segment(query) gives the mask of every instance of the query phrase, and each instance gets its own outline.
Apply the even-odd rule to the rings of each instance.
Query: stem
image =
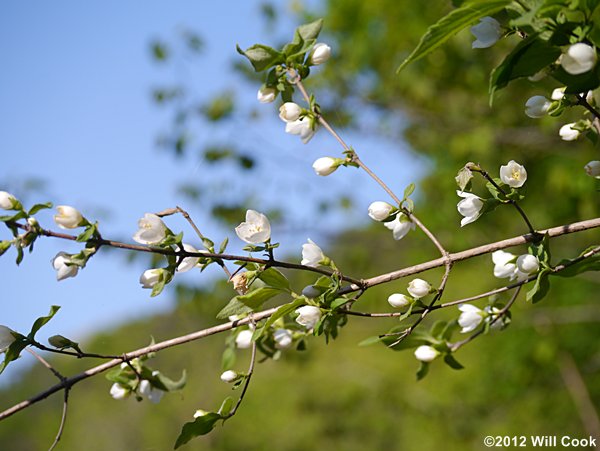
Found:
[[[600,119],[600,112],[599,112],[593,107],[587,101],[585,96],[581,94],[576,94],[576,96],[578,100],[578,104],[582,106],[592,114],[596,119]]]
[[[253,374],[256,357],[256,342],[252,341],[252,351],[250,363],[247,373],[243,388],[239,398],[236,404],[226,417],[226,419],[230,418],[235,415],[243,400],[248,388],[251,378]]]

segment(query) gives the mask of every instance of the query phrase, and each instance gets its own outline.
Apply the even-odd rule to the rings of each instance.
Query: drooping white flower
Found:
[[[285,128],[285,132],[291,134],[295,135],[299,135],[301,139],[304,144],[308,143],[312,138],[316,132],[317,125],[313,118],[308,115],[291,122],[287,122]]]
[[[516,277],[515,273],[517,269],[515,262],[516,256],[511,253],[501,250],[499,250],[492,253],[492,258],[494,265],[494,276],[498,278],[510,278],[511,280]]]
[[[471,223],[477,220],[481,214],[481,210],[484,204],[481,198],[471,193],[463,192],[457,190],[456,192],[458,196],[464,198],[458,202],[457,207],[458,212],[464,217],[461,221],[461,227]]]
[[[142,288],[149,289],[153,288],[159,281],[161,276],[164,272],[164,269],[160,268],[153,269],[149,269],[143,272],[140,277],[139,281],[142,286]]]
[[[577,124],[573,123],[569,123],[564,125],[559,129],[559,135],[563,141],[572,141],[577,140],[581,133],[580,131],[573,128],[571,128]]]
[[[73,207],[69,206],[57,206],[56,209],[58,213],[57,215],[54,215],[54,220],[59,227],[65,229],[73,229],[79,227],[83,220],[83,217],[79,211]]]
[[[330,157],[322,157],[316,160],[315,160],[312,166],[316,174],[320,176],[325,176],[329,175],[337,170],[341,163],[337,159]]]
[[[377,201],[370,204],[368,208],[368,213],[369,217],[376,221],[382,221],[386,220],[395,209],[392,205],[386,202],[382,201]]]
[[[12,334],[12,330],[4,325],[0,325],[0,353],[1,353],[5,352],[10,345],[15,341],[15,337]]]
[[[539,261],[537,257],[533,255],[529,254],[523,254],[517,258],[516,262],[517,268],[519,271],[528,275],[535,273],[539,270]]]
[[[407,290],[411,296],[415,299],[419,299],[427,295],[431,292],[432,287],[429,283],[421,279],[417,278],[412,280],[408,285],[408,289]]]
[[[560,88],[556,88],[552,91],[551,98],[552,100],[556,100],[557,101],[563,99],[565,95],[565,91],[566,87],[562,87]]]
[[[221,374],[220,378],[223,382],[230,383],[231,383],[237,380],[239,376],[236,372],[231,370],[227,370]]]
[[[79,267],[71,262],[71,255],[64,252],[59,252],[52,261],[52,265],[57,272],[57,282],[71,277],[75,277],[78,273]]]
[[[487,16],[481,18],[478,24],[470,28],[471,33],[475,36],[476,40],[472,44],[472,48],[488,48],[494,45],[501,37],[501,26],[499,22],[491,17]]]
[[[151,403],[157,404],[162,398],[165,392],[164,391],[154,387],[151,385],[150,381],[144,379],[140,382],[138,390],[140,394],[148,399]]]
[[[330,58],[331,54],[331,48],[327,44],[321,43],[316,43],[313,48],[309,56],[308,61],[308,65],[319,65],[325,63]]]
[[[235,232],[240,239],[250,244],[256,244],[263,243],[269,240],[271,236],[271,227],[268,219],[265,215],[254,210],[247,210],[246,215],[246,220],[240,224],[235,228]]]
[[[151,245],[160,243],[166,236],[168,229],[164,223],[156,214],[146,213],[138,222],[138,231],[133,235],[133,239],[140,244]]]
[[[312,285],[307,285],[302,291],[302,295],[310,299],[313,299],[317,297],[321,294],[321,291],[314,286]]]
[[[299,119],[302,112],[302,108],[294,102],[286,102],[280,106],[279,111],[279,116],[282,121],[286,122],[291,122],[295,121]]]
[[[299,315],[298,316],[295,321],[308,329],[312,329],[320,319],[322,314],[320,308],[313,306],[307,306],[309,305],[298,308],[295,312]]]
[[[18,202],[16,198],[11,194],[5,191],[0,191],[0,208],[1,208],[5,210],[12,210],[17,206]]]
[[[307,243],[303,244],[302,249],[302,259],[301,264],[306,266],[317,267],[321,265],[327,259],[319,246],[317,245],[309,238]]]
[[[546,115],[551,106],[551,102],[545,97],[540,95],[536,95],[528,99],[525,105],[525,114],[531,118],[540,118]]]
[[[500,167],[500,178],[502,182],[508,185],[513,188],[519,188],[523,186],[527,179],[527,173],[524,167],[513,160],[510,160],[507,164]]]
[[[292,345],[293,341],[293,337],[292,332],[288,329],[276,329],[273,334],[273,338],[275,342],[275,347],[278,349],[287,349]]]
[[[399,293],[394,293],[388,297],[388,302],[392,307],[396,308],[400,308],[405,307],[413,303],[414,301],[413,299],[403,294]]]
[[[570,74],[575,75],[581,74],[589,71],[594,68],[597,61],[597,55],[594,48],[584,43],[578,43],[570,46],[565,53],[561,54],[560,63],[564,70]]]
[[[596,160],[592,161],[589,161],[584,168],[587,174],[588,175],[595,178],[600,179],[600,161]]]
[[[178,266],[177,269],[178,272],[186,272],[194,268],[198,264],[200,257],[185,257]],[[183,247],[186,252],[192,253],[196,253],[200,252],[192,245],[186,243],[182,243]]]
[[[253,332],[250,330],[242,330],[237,334],[235,339],[236,347],[240,349],[245,349],[249,348],[252,344],[252,340]]]
[[[110,390],[110,394],[114,399],[118,400],[122,400],[127,398],[131,393],[131,391],[126,387],[125,387],[118,383],[115,383],[111,386]]]
[[[425,362],[430,362],[437,358],[441,353],[431,346],[427,345],[422,345],[417,348],[414,352],[415,357],[420,361]]]
[[[257,95],[257,100],[261,103],[269,103],[273,102],[276,98],[277,94],[277,90],[275,88],[267,87],[263,87],[258,90]]]
[[[463,304],[458,307],[461,312],[460,317],[459,315],[458,324],[462,327],[461,333],[467,333],[472,331],[476,329],[482,321],[485,315],[487,316],[485,312],[477,307],[469,304]]]
[[[409,217],[400,211],[393,220],[383,223],[386,228],[392,230],[393,234],[393,238],[396,240],[400,240],[407,235],[409,231],[415,229],[415,224],[408,218]]]

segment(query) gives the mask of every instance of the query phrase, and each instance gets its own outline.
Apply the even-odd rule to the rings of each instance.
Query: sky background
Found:
[[[155,144],[158,132],[170,129],[171,113],[154,105],[149,92],[155,86],[174,81],[186,83],[201,100],[223,89],[235,89],[240,103],[260,109],[266,118],[251,125],[235,121],[223,130],[200,126],[192,132],[199,143],[221,138],[259,144],[261,165],[254,181],[264,187],[263,205],[254,207],[260,211],[284,202],[297,218],[298,227],[273,230],[274,239],[283,241],[281,254],[295,254],[299,261],[301,245],[309,237],[321,244],[343,228],[367,224],[366,208],[373,200],[388,200],[364,174],[345,168],[328,177],[317,177],[310,166],[318,156],[340,156],[336,142],[322,131],[305,147],[296,136],[285,135],[274,105],[257,105],[256,87],[244,82],[230,70],[237,42],[244,49],[266,36],[258,1],[228,2],[177,1],[173,2],[144,1],[64,2],[57,3],[5,1],[0,6],[0,53],[3,57],[0,79],[0,189],[14,193],[28,207],[34,203],[51,201],[56,205],[73,205],[90,220],[99,220],[103,237],[130,241],[141,216],[183,203],[175,185],[215,175],[215,170],[196,158],[177,159]],[[149,290],[142,290],[137,279],[146,268],[140,261],[129,264],[115,252],[99,252],[76,277],[58,282],[50,260],[60,251],[76,253],[82,246],[55,239],[39,239],[33,252],[17,268],[13,249],[0,258],[1,297],[0,323],[26,334],[35,318],[46,314],[52,304],[63,306],[53,321],[42,329],[39,339],[60,333],[80,342],[91,332],[166,309],[173,305],[169,287],[157,298],[150,299]],[[347,133],[345,137],[358,150],[364,160],[398,192],[421,175],[427,166],[403,148],[405,144]],[[198,33],[206,43],[200,59],[179,56],[175,64],[163,66],[151,59],[150,42],[154,39],[175,40],[185,28]],[[327,194],[333,185],[355,199],[354,211],[324,219],[303,214],[311,193]],[[241,252],[242,245],[233,232],[220,226],[201,210],[189,210],[204,232],[218,243],[228,235],[231,243],[229,252]],[[291,37],[298,20],[283,6],[275,34]],[[219,274],[211,271],[206,276],[196,272],[178,275],[199,284],[207,284]],[[183,230],[188,238],[192,232],[181,219],[168,219],[168,225],[176,232]],[[49,211],[36,215],[43,227],[58,230]],[[11,379],[25,363],[21,361],[2,376]],[[33,180],[43,182],[40,190],[30,189]],[[0,239],[10,239],[8,230],[0,228]],[[376,114],[366,113],[367,120],[377,121]],[[218,176],[237,177],[233,171]]]

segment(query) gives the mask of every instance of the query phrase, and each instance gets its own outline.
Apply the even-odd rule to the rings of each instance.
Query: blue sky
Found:
[[[180,161],[154,144],[159,131],[169,127],[170,115],[153,104],[150,97],[151,87],[173,79],[191,84],[201,97],[226,88],[235,88],[243,104],[256,103],[256,88],[243,83],[229,70],[237,42],[244,48],[262,39],[265,33],[257,1],[231,2],[159,1],[132,1],[79,2],[74,0],[57,3],[40,1],[28,2],[7,1],[0,4],[0,53],[3,57],[0,79],[0,188],[21,197],[26,205],[44,201],[75,206],[91,220],[99,219],[103,236],[130,241],[142,214],[178,205],[175,183],[204,177],[212,169],[195,160]],[[17,268],[12,250],[0,258],[0,271],[2,283],[0,323],[26,334],[34,318],[46,314],[53,303],[63,308],[39,337],[60,333],[78,341],[95,330],[172,307],[168,289],[158,298],[150,299],[148,291],[139,288],[138,278],[145,268],[140,263],[128,264],[113,253],[99,253],[77,277],[57,283],[50,261],[58,251],[77,252],[80,246],[52,239],[40,239],[33,253]],[[367,223],[366,208],[372,200],[386,199],[364,175],[349,169],[324,178],[315,176],[310,166],[315,158],[340,152],[335,142],[322,131],[305,147],[297,137],[285,135],[274,105],[258,105],[266,115],[266,119],[247,127],[237,122],[228,132],[234,139],[262,141],[263,178],[256,181],[265,185],[265,203],[277,204],[283,195],[302,223],[303,234],[278,233],[287,239],[283,251],[297,253],[308,235],[315,240],[325,227],[334,232],[348,226]],[[403,144],[351,135],[346,135],[363,156],[399,192],[423,172],[423,164],[401,151]],[[155,38],[174,39],[183,28],[198,32],[206,43],[200,62],[181,60],[173,67],[162,67],[150,59],[149,42]],[[356,211],[325,221],[301,216],[306,191],[326,192],[332,184],[356,198]],[[220,229],[201,211],[190,211],[201,223],[201,228],[218,243],[227,235],[232,243],[231,251],[240,251],[242,245],[231,230]],[[291,36],[296,20],[289,14],[281,17],[278,26]],[[42,191],[25,191],[23,184],[29,179],[41,179],[46,183]],[[298,188],[281,194],[280,180],[292,177],[299,180]],[[193,132],[199,141],[214,139],[215,130],[200,127]],[[43,227],[56,229],[49,212],[37,215]],[[174,229],[192,235],[181,220],[168,224]],[[191,280],[209,284],[209,277],[185,274]],[[9,238],[8,232],[0,229],[0,240]]]

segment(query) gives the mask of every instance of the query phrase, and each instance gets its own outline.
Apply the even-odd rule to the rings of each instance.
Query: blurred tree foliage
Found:
[[[486,435],[555,435],[588,436],[570,377],[583,377],[593,405],[600,404],[600,357],[598,323],[598,275],[587,275],[578,279],[553,280],[550,295],[534,308],[520,299],[513,309],[513,323],[506,331],[479,338],[456,355],[466,369],[456,372],[436,361],[426,379],[416,384],[414,374],[418,365],[412,354],[389,351],[382,346],[356,347],[363,338],[390,329],[396,321],[352,318],[337,341],[327,346],[320,340],[311,340],[307,352],[285,353],[281,361],[260,363],[240,414],[208,436],[192,441],[185,449],[363,450],[368,449],[479,450]],[[538,229],[596,216],[600,213],[596,181],[584,174],[583,167],[598,152],[590,142],[563,143],[556,132],[568,118],[528,119],[523,112],[525,100],[533,94],[548,94],[557,84],[549,80],[534,84],[524,81],[501,91],[491,109],[487,97],[489,72],[508,52],[509,44],[501,41],[489,50],[471,50],[472,36],[462,32],[439,50],[396,75],[395,70],[428,27],[452,7],[447,1],[412,2],[392,0],[327,0],[318,11],[301,11],[299,21],[325,16],[324,37],[336,52],[319,76],[309,79],[308,88],[322,94],[323,111],[342,126],[362,128],[364,111],[376,109],[380,122],[376,133],[409,142],[415,153],[428,156],[431,172],[419,182],[416,213],[452,251],[527,232],[525,226],[511,209],[501,209],[460,230],[454,175],[468,161],[478,162],[493,174],[511,158],[528,168],[528,194],[523,206]],[[159,354],[153,365],[172,375],[187,367],[189,383],[181,395],[167,395],[159,405],[113,400],[108,395],[110,383],[98,377],[73,388],[67,426],[59,448],[97,450],[170,449],[181,427],[198,408],[215,408],[230,388],[218,380],[223,337],[217,336]],[[178,308],[172,313],[94,336],[84,348],[91,352],[117,353],[147,344],[151,333],[157,341],[215,324],[214,315],[233,294],[231,288],[219,282],[208,292],[181,285],[177,290]],[[393,242],[387,231],[375,223],[370,229],[344,232],[328,253],[346,274],[365,277],[437,257],[434,247],[416,231],[400,242]],[[44,450],[52,440],[59,421],[61,397],[57,396],[0,423],[0,442],[12,450]],[[467,296],[501,285],[493,276],[489,255],[457,265],[447,289],[446,301]],[[52,376],[36,369],[1,394],[4,406],[25,398],[53,383]],[[575,255],[599,236],[596,230],[551,241],[554,260]],[[356,306],[357,310],[386,310],[388,294],[405,289],[406,280],[369,290]],[[229,116],[234,105],[221,97],[200,110],[208,116]],[[251,170],[253,166],[232,149],[212,147],[205,158],[232,159]],[[54,360],[67,375],[87,367],[89,362]],[[303,273],[292,279],[297,289],[312,281]],[[249,352],[238,352],[238,369],[244,369]],[[277,20],[277,6],[265,7],[269,20]],[[441,272],[433,270],[422,277],[434,282]],[[457,318],[457,309],[441,312],[443,318]],[[170,52],[153,48],[164,59]],[[475,192],[485,193],[475,180]],[[368,155],[369,149],[358,149],[359,154]],[[578,370],[568,364],[572,358]]]

